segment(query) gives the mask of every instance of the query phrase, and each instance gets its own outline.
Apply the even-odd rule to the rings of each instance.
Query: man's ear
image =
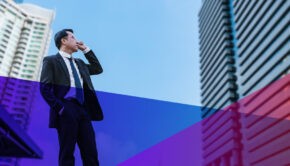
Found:
[[[66,43],[67,39],[65,37],[61,39],[61,43],[64,44]]]

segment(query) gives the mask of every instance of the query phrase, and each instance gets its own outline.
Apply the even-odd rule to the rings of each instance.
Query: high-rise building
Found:
[[[11,113],[20,113],[15,118],[20,120],[24,112],[22,111],[16,111],[24,108],[13,109],[15,108],[24,106],[21,102],[26,103],[31,99],[32,92],[30,88],[31,84],[28,81],[37,81],[38,80],[41,63],[43,56],[47,54],[51,33],[51,23],[55,12],[30,4],[23,4],[19,5],[11,2],[12,1],[1,0],[0,7],[0,76],[7,78],[5,83],[1,83],[1,103]],[[16,99],[21,99],[21,101],[19,105],[16,103]],[[13,100],[16,105],[9,103]],[[19,120],[20,124],[26,125]],[[21,84],[18,83],[20,80]]]
[[[236,31],[237,59],[239,93],[241,98],[245,97],[262,88],[267,86],[289,74],[290,70],[290,0],[266,0],[258,1],[234,0],[233,2],[235,27]],[[290,101],[289,96],[289,83],[277,85],[266,89],[262,93],[252,96],[246,103],[242,102],[240,106],[243,110],[240,111],[248,114],[242,114],[241,119],[243,138],[243,149],[244,165],[290,165],[290,159],[286,160],[290,154],[290,149],[287,150],[287,142],[289,149],[290,144],[284,139],[289,140],[289,133],[290,129],[289,122],[285,117],[290,113],[289,105]]]
[[[289,95],[284,95],[290,83],[286,81],[284,84],[275,84],[276,87],[267,88],[254,95],[248,96],[259,90],[270,85],[279,79],[289,75],[290,71],[290,33],[289,29],[290,17],[290,0],[281,0],[277,1],[273,0],[250,1],[244,0],[203,0],[203,4],[199,14],[200,42],[200,63],[201,81],[202,115],[204,119],[202,123],[203,141],[203,149],[204,165],[274,165],[271,163],[289,164],[285,157],[290,155],[289,146],[287,151],[285,139],[289,137],[290,126],[285,124],[285,117],[289,116],[290,110],[288,106],[290,101]],[[235,102],[244,98],[247,97],[247,102]],[[227,110],[219,111],[226,107]],[[264,106],[267,102],[269,106]],[[234,105],[233,108],[227,106]]]
[[[37,84],[32,82],[38,80],[42,58],[47,54],[51,35],[51,24],[54,17],[54,11],[30,4],[17,4],[11,0],[0,0],[0,79],[0,104],[7,110],[23,129],[26,129],[29,121],[29,116],[31,109],[32,102],[34,98],[35,88],[37,88]],[[0,165],[6,165],[0,162]]]
[[[237,80],[235,62],[234,32],[233,27],[230,2],[227,0],[204,0],[199,14],[200,42],[200,59],[201,81],[202,118],[205,119],[202,123],[203,145],[204,166],[220,162],[227,163],[231,163],[232,166],[241,163],[241,138],[239,137],[238,120],[237,122],[238,114],[235,108],[232,109],[236,111],[227,111],[225,118],[220,118],[217,116],[212,116],[217,111],[238,100],[237,86],[236,81]],[[227,148],[217,148],[222,146]]]

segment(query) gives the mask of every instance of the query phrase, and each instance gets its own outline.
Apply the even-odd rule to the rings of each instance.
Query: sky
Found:
[[[122,0],[97,0],[85,1],[77,0],[73,1],[65,0],[25,0],[24,2],[38,5],[55,11],[55,17],[52,26],[53,30],[53,34],[59,30],[65,28],[70,28],[74,29],[76,38],[82,41],[94,51],[103,66],[104,71],[101,75],[93,76],[92,79],[94,86],[97,91],[101,91],[173,102],[194,105],[200,105],[200,95],[198,29],[198,14],[201,4],[201,0]],[[50,55],[55,54],[57,50],[52,39],[49,51]],[[75,56],[85,59],[80,52]]]

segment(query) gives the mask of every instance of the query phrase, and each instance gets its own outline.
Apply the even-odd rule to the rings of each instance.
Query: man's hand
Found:
[[[78,49],[81,49],[79,50],[84,51],[87,47],[88,46],[84,45],[85,44],[81,41],[78,41],[77,43]]]

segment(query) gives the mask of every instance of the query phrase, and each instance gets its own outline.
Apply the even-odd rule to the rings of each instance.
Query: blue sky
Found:
[[[129,0],[83,1],[77,0],[73,1],[65,0],[26,0],[23,2],[36,4],[56,11],[55,19],[52,26],[54,33],[60,29],[69,27],[74,29],[76,37],[80,40],[84,41],[89,47],[93,49],[101,62],[104,69],[104,73],[100,75],[92,77],[93,82],[96,90],[128,95],[195,105],[200,105],[199,65],[198,36],[198,12],[201,5],[201,0]],[[52,41],[48,54],[55,54],[57,51]],[[77,56],[84,58],[82,54],[78,52]]]

